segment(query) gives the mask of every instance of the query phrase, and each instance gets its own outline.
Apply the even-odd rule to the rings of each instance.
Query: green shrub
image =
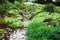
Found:
[[[32,19],[34,20],[35,19],[39,19],[39,21],[43,22],[45,19],[52,18],[52,15],[49,15],[49,12],[42,12],[38,14]]]
[[[20,16],[18,10],[14,9],[12,9],[8,10],[8,12],[7,16],[8,16],[16,18],[22,18],[21,14]]]
[[[6,24],[9,24],[7,25],[11,28],[18,28],[22,27],[22,22],[20,20],[13,18],[9,17],[5,17],[4,20]]]
[[[41,3],[38,7],[36,4],[37,7],[33,13],[34,15],[38,14],[43,11],[43,10],[45,6],[46,5],[41,5]],[[34,5],[35,5],[35,4],[34,3]]]
[[[4,3],[0,5],[0,9],[9,9],[7,10],[11,9],[15,9],[13,8],[18,9],[18,7],[17,7],[13,4],[9,2],[8,3]]]
[[[54,5],[50,4],[47,4],[44,9],[44,11],[50,12],[54,12],[55,10],[55,9]]]
[[[59,26],[58,19],[57,20],[53,20],[51,24],[53,24],[51,25],[55,27]]]
[[[0,18],[0,23],[3,23],[4,22],[2,18]]]
[[[3,36],[3,35],[5,31],[4,29],[0,29],[0,40],[2,40]]]
[[[56,6],[56,10],[55,8],[56,12],[60,13],[60,7],[58,6]]]
[[[30,14],[25,16],[27,17],[25,18],[30,19],[32,15]]]
[[[10,9],[12,10],[8,10],[8,14],[10,14],[14,16],[20,15],[18,14],[18,10]]]
[[[21,3],[22,2],[28,1],[26,0],[15,0]]]
[[[0,33],[4,33],[6,31],[4,29],[0,29]]]
[[[35,15],[41,12],[42,12],[44,7],[43,6],[38,8],[32,13]]]
[[[26,5],[23,4],[25,3],[20,3],[16,1],[15,1],[14,5],[20,10],[21,10],[25,9]]]
[[[32,19],[40,18],[40,21],[46,19],[50,18],[55,19],[60,18],[60,14],[58,13],[54,13],[46,12],[42,12],[38,14]]]
[[[6,15],[7,11],[6,9],[0,9],[0,15]]]
[[[44,23],[42,22],[40,22],[36,20],[35,21],[31,21],[28,26],[27,31],[27,38],[28,36],[27,40],[60,40],[60,28],[57,28],[53,26],[49,27]]]

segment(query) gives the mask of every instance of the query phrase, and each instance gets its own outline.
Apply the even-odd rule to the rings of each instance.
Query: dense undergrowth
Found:
[[[39,14],[34,17],[30,22],[28,26],[27,35],[28,36],[27,40],[60,40],[60,30],[59,32],[60,28],[60,18],[59,20],[60,16],[58,13],[53,13],[49,14],[49,12],[43,12]]]
[[[39,13],[34,16],[34,18],[30,21],[30,23],[28,24],[28,28],[27,28],[28,30],[27,30],[27,36],[28,37],[27,40],[60,40],[60,31],[59,31],[60,30],[60,12],[58,10],[60,10],[60,9],[58,9],[59,7],[51,5],[51,4],[47,5],[43,8],[43,11],[37,13]],[[57,9],[58,9],[58,10]],[[38,10],[37,11],[38,11]]]
[[[52,4],[46,4],[46,5],[43,5],[43,4],[31,3],[31,2],[22,2],[22,3],[20,3],[16,1],[14,3],[10,3],[11,2],[3,3],[3,4],[0,4],[0,34],[1,35],[0,38],[2,40],[2,39],[4,35],[3,34],[5,33],[5,31],[7,31],[7,28],[10,28],[10,29],[17,29],[17,28],[21,28],[23,26],[23,19],[25,17],[26,19],[30,20],[30,23],[28,24],[28,28],[27,28],[27,36],[28,37],[27,40],[59,40],[60,39],[60,31],[59,30],[60,30],[60,7],[59,6],[56,6]],[[10,31],[9,29],[8,31]],[[25,14],[25,15],[22,15]],[[3,36],[2,36],[3,35]]]
[[[60,40],[60,35],[59,37],[60,33],[59,35],[60,30],[59,32],[60,28],[56,26],[57,27],[52,26],[48,27],[50,26],[46,26],[46,24],[39,22],[34,21],[30,23],[28,27],[28,29],[27,33],[28,31],[27,36],[28,36],[27,40]],[[34,22],[34,23],[33,24],[33,22]]]

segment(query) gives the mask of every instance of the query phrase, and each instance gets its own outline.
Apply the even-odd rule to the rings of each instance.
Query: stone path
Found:
[[[26,40],[27,36],[26,38],[26,32],[27,28],[26,27],[28,23],[28,20],[24,18],[24,24],[22,29],[18,29],[13,32],[14,33],[10,35],[10,39],[8,40]]]
[[[26,28],[23,29],[19,30],[21,29],[17,29],[12,35],[11,33],[10,40],[26,40],[26,33],[25,35],[26,32]]]

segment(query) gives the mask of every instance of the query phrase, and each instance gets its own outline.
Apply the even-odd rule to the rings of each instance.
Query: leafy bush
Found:
[[[51,25],[55,27],[59,26],[58,19],[57,20],[53,20],[51,24],[53,24]]]
[[[35,10],[31,13],[35,15],[43,11],[43,8],[45,7],[45,5],[42,5],[40,4],[40,5],[39,4],[34,4],[35,5],[35,8],[34,8]],[[38,6],[39,5],[39,6]]]
[[[21,2],[28,1],[26,0],[17,0],[15,1]]]
[[[0,5],[0,9],[9,9],[7,10],[11,9],[15,9],[13,8],[18,9],[18,6],[17,8],[14,4],[7,2],[9,3],[4,3]]]
[[[56,10],[56,12],[60,13],[60,7],[58,5],[55,10]]]
[[[12,10],[8,10],[8,14],[10,14],[14,16],[20,15],[18,14],[18,10],[10,9]]]
[[[9,17],[5,17],[4,20],[6,24],[9,24],[7,25],[11,28],[18,28],[22,27],[22,22],[20,20],[13,18]]]
[[[38,14],[32,19],[40,18],[40,21],[46,19],[50,18],[55,19],[60,18],[60,14],[58,13],[54,13],[46,12],[42,12]]]
[[[25,18],[30,19],[32,15],[30,14],[25,16],[27,17]]]
[[[22,16],[21,15],[20,16],[18,11],[18,7],[16,8],[16,5],[13,4],[9,2],[4,4],[4,3],[0,5],[0,11],[1,13],[0,14],[4,14],[3,16],[5,17],[3,19],[0,17],[0,23],[5,23],[10,26],[9,27],[11,27],[11,28],[17,28],[22,26],[22,22],[20,20],[17,19],[22,18]],[[6,15],[5,13],[7,13]],[[7,9],[5,10],[5,9]],[[6,11],[7,10],[7,12]],[[1,15],[0,16],[1,16]]]
[[[44,23],[42,22],[40,22],[36,20],[35,21],[31,21],[29,24],[27,30],[28,28],[27,33],[27,38],[28,36],[27,40],[60,40],[60,28],[57,28],[53,26],[49,27]]]
[[[14,5],[20,10],[25,9],[26,5],[23,4],[25,3],[20,3],[16,1],[15,1]]]
[[[38,19],[39,17],[39,19],[42,23],[45,19],[52,18],[52,15],[49,15],[49,12],[42,12],[38,14],[32,19],[35,20],[33,19]]]
[[[4,29],[0,29],[0,33],[3,33],[6,31]],[[1,35],[2,34],[0,34],[0,35]]]
[[[4,22],[2,18],[0,18],[0,23],[3,23]]]
[[[44,9],[44,11],[50,12],[54,12],[55,10],[55,9],[54,5],[50,4],[47,4]]]
[[[37,14],[41,12],[42,12],[44,7],[43,6],[38,8],[32,13],[36,15]]]
[[[0,14],[6,13],[8,11],[5,9],[0,9]]]
[[[0,29],[0,40],[2,40],[3,36],[3,35],[5,31],[4,29]]]

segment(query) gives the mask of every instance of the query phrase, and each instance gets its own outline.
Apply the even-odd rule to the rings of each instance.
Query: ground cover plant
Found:
[[[59,37],[60,33],[59,32],[60,28],[57,23],[59,22],[54,21],[56,22],[52,22],[50,26],[45,22],[40,22],[40,19],[38,17],[37,19],[35,18],[37,20],[33,20],[29,23],[27,33],[27,38],[28,36],[27,40],[60,40],[60,35]]]
[[[23,19],[25,18],[29,21],[29,25],[28,23],[27,27],[24,27],[25,28],[27,28],[26,32],[27,38],[26,40],[60,40],[60,6],[57,6],[51,3],[51,0],[49,3],[49,0],[46,4],[46,2],[43,3],[44,0],[42,2],[42,4],[34,3],[31,2],[33,1],[29,2],[25,2],[28,0],[1,0],[0,5],[0,40],[2,40],[4,37],[5,40],[9,40],[10,32],[14,32],[14,30],[23,28],[23,26],[25,24],[22,22],[26,21]]]

